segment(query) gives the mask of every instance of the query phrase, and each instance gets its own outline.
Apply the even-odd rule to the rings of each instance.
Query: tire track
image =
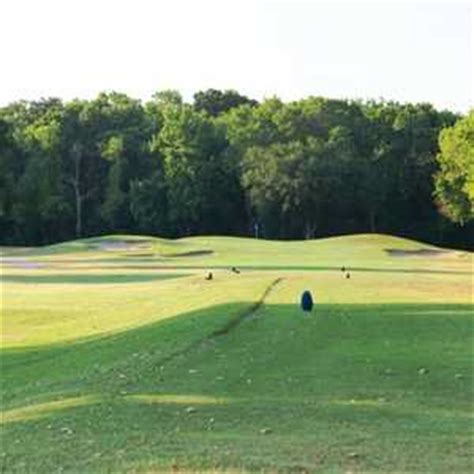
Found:
[[[249,318],[260,309],[260,307],[264,304],[266,299],[271,292],[284,278],[277,278],[266,288],[264,292],[259,299],[252,306],[241,313],[229,321],[226,325],[212,332],[206,339],[210,339],[228,334],[230,332],[240,325],[244,321]]]
[[[279,283],[285,279],[280,277],[272,281],[265,290],[257,301],[253,303],[251,307],[246,309],[238,314],[220,328],[215,330],[209,334],[191,343],[187,346],[180,350],[170,354],[156,362],[155,363],[159,365],[164,365],[181,356],[185,356],[192,351],[219,337],[227,335],[235,329],[246,320],[253,316],[261,307],[264,304],[267,297]]]

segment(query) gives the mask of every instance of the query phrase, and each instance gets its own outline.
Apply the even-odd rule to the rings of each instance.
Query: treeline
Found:
[[[192,103],[185,103],[179,93],[171,91],[158,92],[146,103],[119,93],[102,93],[96,99],[65,102],[54,98],[33,102],[16,102],[0,109],[0,209],[1,243],[26,245],[50,243],[84,236],[115,232],[154,234],[167,237],[203,234],[258,235],[268,238],[297,239],[357,232],[383,232],[414,237],[441,244],[468,245],[472,224],[465,223],[470,219],[455,219],[444,202],[442,193],[435,194],[435,177],[440,168],[437,160],[439,131],[452,125],[460,118],[449,111],[438,111],[428,104],[402,104],[387,102],[357,102],[313,97],[289,103],[273,98],[258,102],[232,91],[210,90],[196,93]],[[465,225],[454,224],[440,212],[447,209],[445,214]]]

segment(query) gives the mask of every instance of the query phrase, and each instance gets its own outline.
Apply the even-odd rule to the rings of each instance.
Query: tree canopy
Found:
[[[473,217],[473,112],[464,118],[447,111],[438,111],[428,104],[403,104],[380,101],[360,102],[313,97],[286,103],[274,96],[259,102],[233,91],[210,90],[197,92],[188,104],[177,91],[159,91],[146,103],[119,93],[102,93],[94,99],[65,102],[52,98],[36,101],[20,101],[0,108],[0,210],[1,244],[41,244],[107,232],[137,232],[173,237],[195,234],[221,234],[252,235],[255,223],[265,238],[306,238],[356,232],[388,232],[438,243],[467,245]]]
[[[437,156],[439,168],[435,178],[436,189],[435,194],[439,201],[442,212],[454,221],[463,224],[474,219],[474,110],[468,116],[460,120],[453,126],[442,130],[439,139],[440,151]]]

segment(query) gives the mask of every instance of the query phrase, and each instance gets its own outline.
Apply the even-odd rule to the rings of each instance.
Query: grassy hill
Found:
[[[3,249],[2,280],[2,469],[6,472],[130,472],[205,471],[326,472],[373,471],[469,472],[473,468],[472,254],[441,249],[416,242],[383,235],[358,235],[302,242],[280,242],[222,237],[193,237],[174,241],[139,236],[106,236],[39,248]],[[314,312],[307,316],[298,309],[299,296],[305,288],[312,291],[316,301]],[[210,271],[215,277],[209,281],[204,278]]]

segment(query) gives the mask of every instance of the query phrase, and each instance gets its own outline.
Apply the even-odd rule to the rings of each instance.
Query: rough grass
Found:
[[[1,464],[3,472],[241,472],[245,471],[272,472],[471,472],[473,468],[473,421],[472,254],[451,252],[436,256],[392,257],[384,250],[429,248],[419,243],[383,236],[354,236],[310,242],[268,242],[216,237],[183,239],[177,242],[143,240],[164,246],[170,255],[208,249],[213,254],[189,256],[150,256],[138,264],[124,245],[107,252],[84,241],[46,248],[4,252],[2,295],[2,373]],[[316,298],[315,312],[306,317],[298,308],[299,294],[309,288]],[[257,308],[256,304],[276,278],[281,278]],[[119,236],[103,238],[127,241],[144,239]],[[239,276],[228,271],[231,264],[243,269]],[[212,282],[203,278],[210,268],[215,273]],[[339,269],[343,264],[350,269],[350,279]],[[45,265],[20,267],[23,263]]]

